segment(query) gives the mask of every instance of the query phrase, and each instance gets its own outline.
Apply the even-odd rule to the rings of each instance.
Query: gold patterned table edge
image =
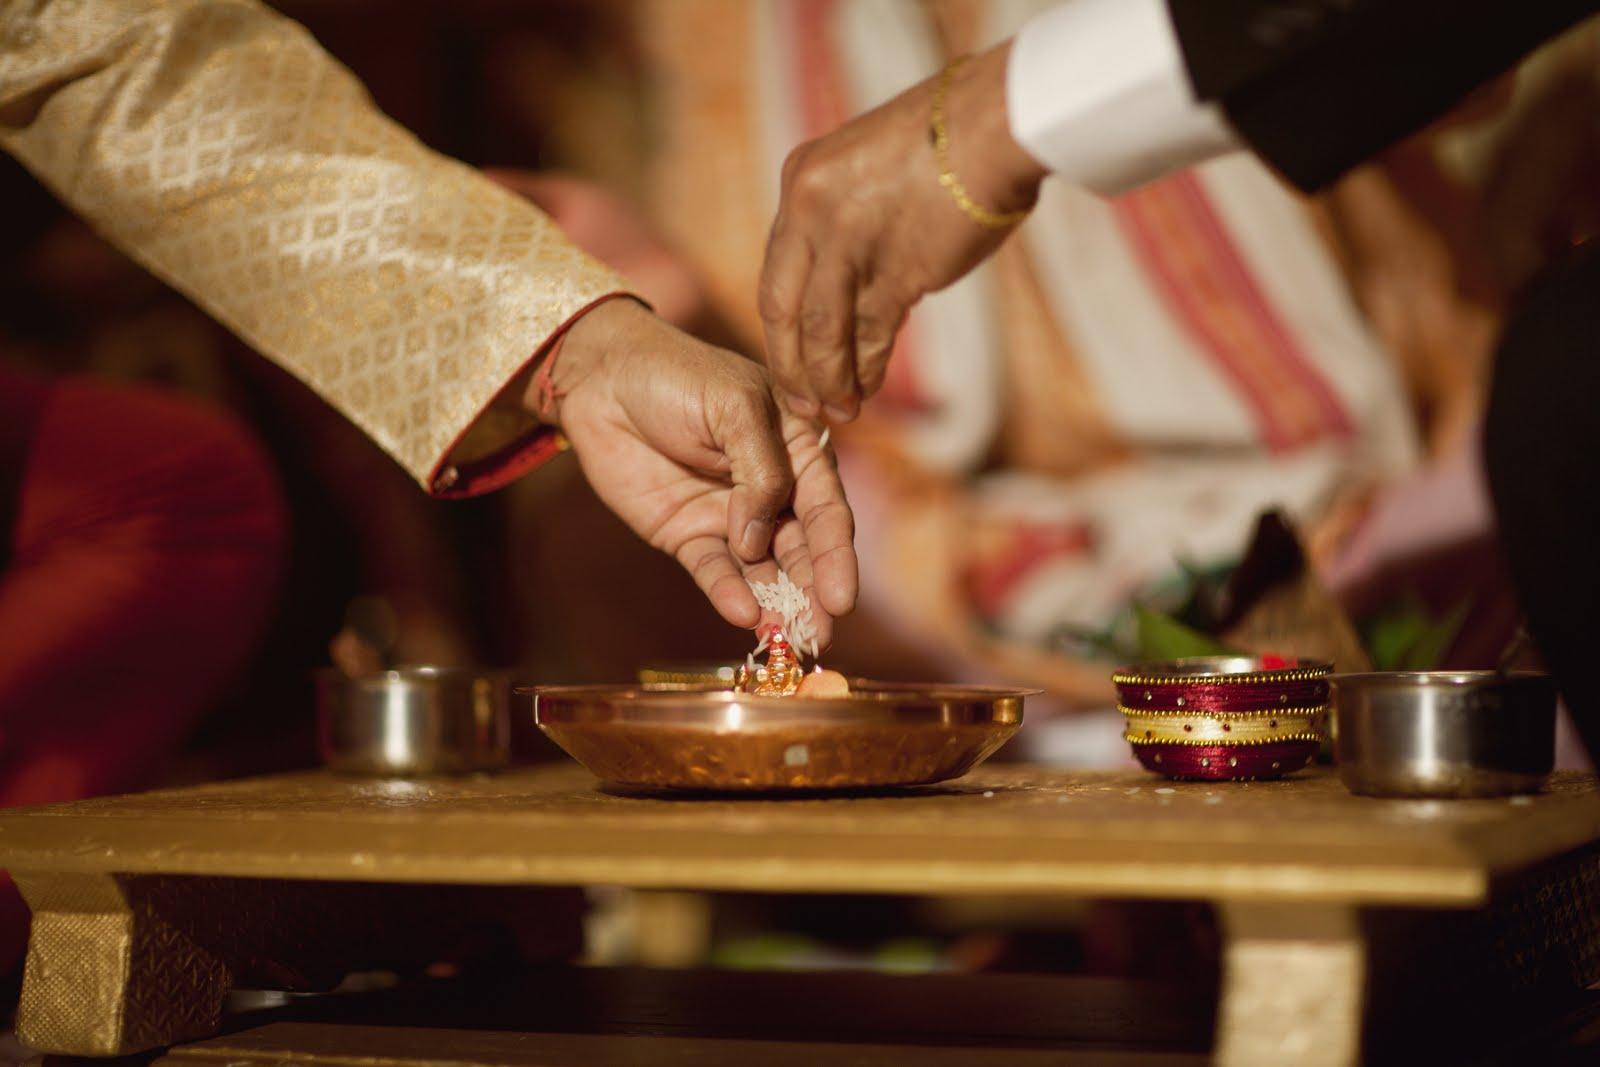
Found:
[[[398,882],[527,885],[617,884],[640,888],[750,891],[1016,893],[1470,907],[1484,903],[1492,878],[1600,838],[1600,792],[1590,776],[1558,776],[1550,792],[1520,809],[1505,802],[1376,801],[1350,797],[1326,771],[1274,783],[1168,783],[1141,773],[1103,775],[988,768],[952,787],[911,790],[900,796],[777,801],[641,799],[605,793],[577,768],[551,768],[452,783],[341,782],[319,775],[298,775],[0,813],[0,862],[20,870]]]

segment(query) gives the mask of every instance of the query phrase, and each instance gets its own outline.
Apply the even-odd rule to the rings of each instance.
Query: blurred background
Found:
[[[1470,667],[1492,661],[1515,628],[1476,469],[1475,434],[1499,310],[1555,218],[1580,214],[1594,131],[1596,28],[1581,27],[1441,123],[1312,201],[1295,196],[1249,158],[1224,160],[1109,204],[1057,187],[996,264],[917,310],[895,359],[896,375],[863,421],[834,435],[861,520],[865,599],[827,658],[831,667],[882,678],[980,678],[1042,685],[1052,697],[1040,711],[1066,717],[1108,706],[1107,665],[1161,645],[1161,620],[1210,631],[1243,621],[1253,594],[1225,588],[1264,511],[1281,509],[1328,598],[1239,641],[1285,651]],[[516,664],[541,681],[626,680],[645,662],[740,658],[747,639],[719,623],[678,567],[636,542],[590,493],[567,459],[488,499],[446,504],[426,498],[378,449],[301,387],[97,238],[9,160],[0,165],[8,221],[0,241],[0,361],[37,372],[152,384],[218,409],[263,447],[286,506],[281,575],[253,646],[193,726],[188,775],[251,772],[311,763],[309,676],[341,629],[360,634],[393,662]],[[554,214],[576,241],[621,268],[670,320],[704,337],[759,356],[753,288],[783,152],[983,42],[1007,35],[1037,4],[980,0],[855,4],[842,0],[637,0],[380,4],[351,1],[279,4],[364,81],[381,107],[432,147],[482,168]],[[1093,761],[1120,756],[1115,732],[1098,721],[1034,744],[1059,759]]]
[[[1600,27],[1588,23],[1552,44],[1448,117],[1312,200],[1296,195],[1248,156],[1222,160],[1109,202],[1052,183],[1034,216],[992,264],[916,309],[887,387],[859,422],[832,434],[861,525],[863,605],[840,626],[826,665],[873,678],[1034,684],[1047,690],[1010,754],[1079,766],[1126,762],[1107,674],[1116,661],[1225,647],[1334,658],[1342,666],[1491,666],[1515,638],[1518,612],[1499,562],[1475,449],[1492,347],[1506,302],[1547,257],[1588,234],[1594,212]],[[538,682],[627,681],[646,663],[742,659],[751,638],[720,623],[678,566],[634,539],[595,499],[567,456],[487,499],[431,501],[374,445],[303,388],[96,237],[14,163],[0,160],[0,368],[16,382],[145,387],[182,402],[137,425],[97,424],[93,464],[135,463],[140,434],[183,430],[196,468],[163,470],[178,547],[222,495],[249,526],[220,541],[244,577],[167,600],[103,580],[105,558],[61,560],[61,576],[29,589],[0,576],[5,625],[50,616],[62,597],[94,606],[96,623],[56,651],[56,670],[89,671],[106,648],[137,652],[141,678],[184,694],[182,714],[128,719],[131,740],[62,733],[48,759],[6,748],[4,803],[313,766],[311,675],[340,647],[396,663],[513,665]],[[381,108],[433,148],[478,167],[554,215],[575,241],[622,270],[665,318],[702,337],[760,357],[754,284],[787,150],[1013,29],[1041,4],[1018,0],[460,0],[405,3],[329,0],[278,4],[364,81]],[[0,670],[6,745],[35,708],[25,670]],[[115,773],[79,773],[73,754],[83,746],[118,747]],[[966,939],[961,952],[998,955],[1017,946]],[[7,487],[40,475],[30,459],[5,473]],[[78,527],[46,530],[70,548]]]

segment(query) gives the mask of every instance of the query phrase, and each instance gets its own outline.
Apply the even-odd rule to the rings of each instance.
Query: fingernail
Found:
[[[826,412],[827,417],[830,422],[848,422],[852,420],[854,416],[854,412],[848,409],[838,405],[827,405]]]
[[[803,397],[792,393],[786,393],[785,398],[786,405],[790,411],[803,417],[814,417],[818,409],[815,401],[807,397]]]
[[[741,542],[741,554],[750,559],[765,553],[772,529],[772,523],[768,520],[757,519],[749,522],[744,531]]]

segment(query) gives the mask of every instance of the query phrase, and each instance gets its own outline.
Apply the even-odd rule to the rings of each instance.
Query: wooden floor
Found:
[[[395,1029],[294,1023],[273,1025],[175,1050],[156,1062],[163,1067],[200,1067],[225,1064],[229,1067],[282,1067],[287,1064],[378,1067],[616,1067],[816,1067],[820,1064],[841,1067],[1039,1067],[1189,1067],[1209,1062],[1206,1055],[812,1042],[791,1042],[614,1035],[520,1034],[441,1030]]]
[[[459,1030],[668,1036],[752,1041],[914,1044],[921,1047],[1007,1047],[1205,1054],[1211,1048],[1215,990],[1084,976],[982,974],[900,976],[855,972],[800,973],[553,967],[502,980],[427,983],[380,993],[308,999],[261,1016],[240,1018],[237,1026],[282,1022],[390,1026],[425,1025]]]
[[[286,1007],[237,1016],[223,1036],[165,1051],[117,1060],[43,1059],[42,1067],[92,1064],[259,1067],[661,1067],[744,1064],[847,1067],[956,1067],[971,1064],[998,1067],[1188,1067],[1209,1062],[1213,1018],[1207,991],[1106,978],[1009,975],[900,977],[850,973],[793,974],[562,968],[493,981],[429,981],[381,992],[301,998]],[[1571,1011],[1539,1028],[1464,1051],[1424,1025],[1374,1063],[1537,1064],[1574,1065],[1600,1062],[1600,995],[1591,995]],[[1444,1061],[1429,1055],[1450,1048]]]

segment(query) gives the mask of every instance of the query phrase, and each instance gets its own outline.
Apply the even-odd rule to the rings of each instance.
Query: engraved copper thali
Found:
[[[534,688],[536,721],[544,733],[603,781],[636,788],[717,791],[832,790],[924,785],[960,776],[992,754],[1014,734],[1022,722],[1024,698],[1038,691],[980,687],[909,685],[855,681],[849,698],[820,700],[789,697],[759,697],[734,691],[667,692],[622,686]]]

